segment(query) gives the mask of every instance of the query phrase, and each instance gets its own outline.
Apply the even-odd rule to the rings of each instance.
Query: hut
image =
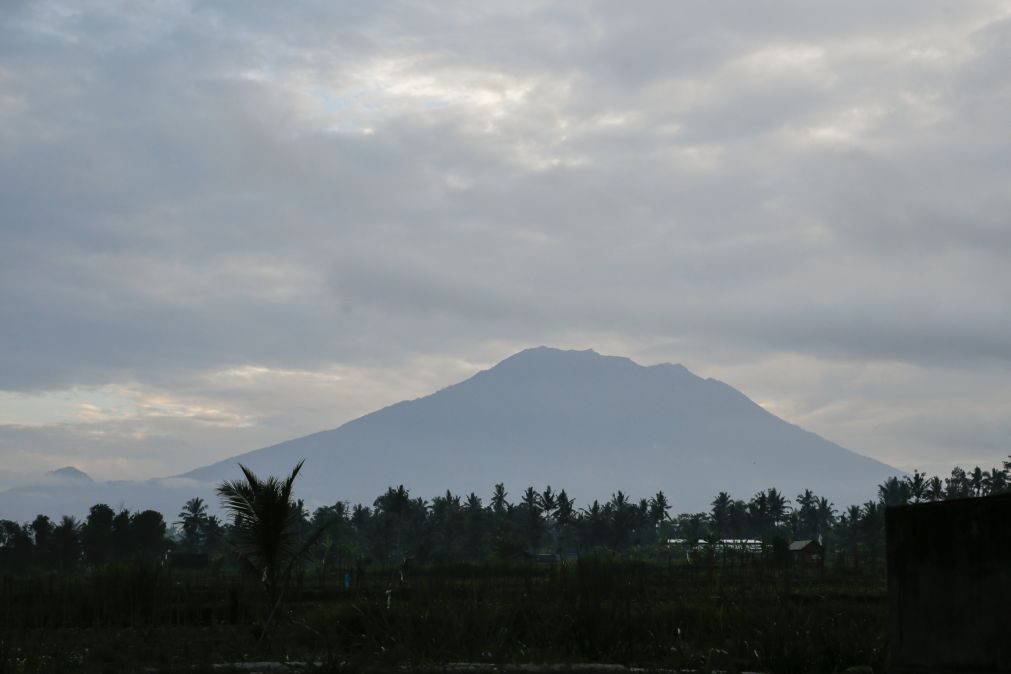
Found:
[[[791,562],[796,566],[813,567],[818,567],[822,566],[824,558],[824,546],[817,540],[811,539],[793,541],[789,546],[789,550]]]

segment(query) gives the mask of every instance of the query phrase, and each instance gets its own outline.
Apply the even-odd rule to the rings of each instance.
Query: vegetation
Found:
[[[580,509],[565,490],[526,488],[514,502],[504,485],[498,484],[487,502],[474,492],[464,497],[448,492],[429,501],[412,496],[404,486],[390,488],[369,506],[340,502],[308,512],[291,494],[298,467],[286,480],[262,479],[247,471],[243,480],[224,484],[219,492],[232,521],[223,524],[198,497],[184,504],[173,527],[167,526],[159,512],[116,512],[103,503],[93,506],[83,523],[67,515],[56,524],[43,514],[26,524],[0,519],[0,571],[12,573],[79,570],[140,559],[163,560],[167,552],[204,554],[222,559],[236,553],[264,575],[267,594],[276,599],[285,575],[309,564],[327,579],[338,569],[361,563],[400,565],[407,559],[420,563],[473,562],[516,559],[547,553],[569,556],[605,553],[644,559],[664,559],[668,540],[680,540],[687,546],[724,539],[755,539],[771,546],[772,540],[822,539],[836,565],[851,566],[877,562],[883,550],[884,506],[983,496],[1011,491],[1011,459],[1000,468],[966,471],[956,466],[948,478],[928,477],[916,470],[912,476],[890,478],[878,487],[879,500],[841,509],[807,489],[791,500],[774,487],[760,491],[745,502],[723,491],[716,495],[708,512],[672,514],[665,492],[637,500],[618,490],[607,502],[594,501]],[[268,549],[266,541],[276,539],[278,548]]]
[[[265,649],[252,625],[259,617],[258,578],[226,570],[178,571],[141,564],[113,565],[85,575],[20,577],[0,588],[0,620],[5,621],[0,656],[31,664],[21,671],[133,671],[138,664],[160,671],[189,671],[188,666],[284,659],[319,662],[323,671],[356,671],[410,665],[412,670],[447,662],[603,662],[709,671],[834,672],[856,665],[881,665],[886,617],[884,585],[876,575],[825,571],[784,571],[762,566],[714,568],[671,561],[659,563],[590,555],[561,564],[494,563],[417,566],[401,581],[399,568],[364,567],[348,589],[309,573],[293,584],[285,612]]]
[[[217,490],[224,508],[232,517],[229,540],[240,561],[258,572],[266,594],[268,611],[260,639],[265,635],[281,603],[296,565],[330,524],[329,520],[320,522],[312,533],[306,537],[301,504],[294,502],[292,495],[294,481],[304,464],[300,461],[285,480],[272,477],[262,480],[246,467],[239,464],[245,479],[225,482]]]
[[[883,522],[886,505],[980,496],[1008,491],[1010,461],[1001,469],[965,471],[956,467],[945,481],[918,473],[879,485],[879,500],[841,510],[807,489],[792,500],[770,487],[743,501],[721,491],[707,512],[672,515],[664,492],[636,501],[619,490],[609,500],[578,507],[567,491],[525,489],[514,502],[504,485],[497,486],[486,505],[480,496],[445,494],[426,502],[401,487],[388,489],[369,506],[338,503],[308,512],[292,491],[300,466],[284,479],[261,479],[251,473],[218,489],[229,520],[219,521],[199,498],[185,503],[171,528],[156,511],[131,513],[96,504],[82,523],[68,516],[56,523],[43,516],[24,524],[0,520],[0,671],[117,671],[140,662],[160,670],[271,658],[313,661],[330,670],[447,662],[586,661],[689,668],[785,672],[839,671],[858,664],[880,669],[886,644]],[[788,540],[821,537],[827,552],[826,564],[811,568],[793,565],[779,553]],[[750,550],[719,548],[720,539],[752,539],[763,542]],[[262,639],[273,620],[271,640]]]

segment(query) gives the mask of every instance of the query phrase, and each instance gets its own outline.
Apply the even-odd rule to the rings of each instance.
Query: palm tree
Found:
[[[669,501],[664,492],[660,489],[649,502],[649,519],[654,527],[658,527],[663,522],[668,519],[671,507]]]
[[[751,535],[751,529],[749,521],[748,504],[741,499],[731,500],[728,506],[728,526],[729,532],[733,538],[747,537]]]
[[[446,560],[458,557],[458,547],[462,539],[459,535],[462,525],[462,505],[461,498],[447,490],[444,496],[434,497],[427,513],[428,529],[435,557]]]
[[[558,504],[557,501],[557,496],[549,484],[540,496],[540,502],[544,513],[546,517],[550,517],[551,513],[555,510]]]
[[[909,484],[895,476],[886,479],[885,482],[878,486],[878,490],[879,502],[886,506],[904,505],[908,502],[910,494]]]
[[[869,501],[863,505],[862,516],[859,522],[860,532],[865,547],[868,551],[872,568],[876,563],[879,551],[884,541],[884,509],[881,504],[873,501]]]
[[[840,533],[846,547],[848,547],[851,557],[853,568],[858,568],[859,564],[859,556],[858,552],[861,533],[861,524],[863,512],[860,506],[854,505],[850,505],[847,509],[840,517],[838,522]]]
[[[919,503],[925,499],[927,484],[924,474],[915,469],[912,477],[906,476],[904,479],[908,494],[914,503]]]
[[[971,488],[970,481],[964,469],[957,465],[951,472],[951,477],[945,479],[945,499],[951,500],[952,499],[965,498],[971,496]]]
[[[728,493],[721,491],[711,503],[711,517],[716,534],[721,537],[725,537],[729,529],[730,517],[730,509],[732,500]]]
[[[650,517],[650,500],[644,498],[639,500],[638,505],[632,505],[632,517],[633,545],[638,546],[652,543],[656,531],[656,527]]]
[[[494,486],[494,490],[491,501],[491,507],[493,512],[497,515],[503,514],[507,509],[509,504],[505,498],[509,495],[505,490],[503,483],[499,483]]]
[[[409,491],[402,484],[395,489],[391,487],[373,502],[373,518],[374,530],[377,536],[375,542],[377,546],[376,550],[381,558],[387,561],[400,561],[406,556],[411,548],[411,536],[415,532],[414,523],[419,519],[423,520],[427,511],[427,505],[422,499],[411,499]]]
[[[768,506],[768,513],[774,527],[777,526],[785,520],[787,515],[790,511],[789,501],[775,488],[771,488],[767,490]]]
[[[487,515],[480,497],[472,491],[467,498],[463,508],[466,541],[465,552],[468,558],[476,560],[480,559],[484,552],[484,541],[486,534],[486,525]]]
[[[829,502],[826,497],[822,497],[817,500],[815,507],[816,515],[816,532],[819,535],[830,530],[836,519],[836,511],[833,503]]]
[[[972,495],[978,497],[982,495],[983,485],[983,472],[978,465],[977,465],[968,477],[970,489],[971,489]]]
[[[927,480],[926,484],[925,495],[926,500],[933,502],[944,500],[945,495],[944,486],[940,477],[936,475]]]
[[[799,494],[797,498],[798,509],[795,511],[797,522],[797,527],[794,535],[805,538],[816,536],[818,527],[816,507],[818,500],[814,493],[809,489],[805,489],[803,493]]]
[[[558,494],[556,508],[554,514],[554,519],[559,526],[565,526],[572,523],[575,517],[574,504],[574,499],[568,497],[566,492],[563,488]]]
[[[267,596],[269,612],[260,638],[264,637],[289,583],[295,565],[318,539],[333,520],[322,523],[311,533],[303,538],[300,534],[303,514],[301,505],[292,498],[293,484],[305,461],[299,461],[288,477],[282,480],[272,476],[265,479],[260,478],[244,465],[240,464],[245,480],[223,481],[216,490],[224,508],[232,517],[232,544],[239,555],[261,574],[261,580]]]
[[[529,553],[535,553],[544,533],[544,521],[542,517],[543,508],[540,494],[532,487],[528,487],[523,493],[521,497],[520,509],[523,514],[521,526]]]
[[[35,562],[44,568],[51,567],[52,547],[52,534],[55,526],[48,516],[40,514],[35,519],[28,527],[31,530],[34,541]]]
[[[606,535],[607,519],[605,510],[596,499],[588,508],[582,509],[581,528],[581,541],[584,547],[592,548],[603,544]]]
[[[191,549],[199,548],[202,530],[208,517],[207,513],[208,509],[202,498],[196,497],[188,500],[178,515],[179,519],[176,523],[182,527],[184,546]]]
[[[556,507],[553,514],[554,526],[556,534],[555,544],[558,551],[575,549],[577,547],[575,539],[575,527],[578,515],[574,508],[574,499],[569,497],[566,491],[562,488],[556,496]]]
[[[990,495],[1003,493],[1007,487],[1007,472],[994,466],[990,471],[984,471],[982,483],[983,481],[984,494]]]
[[[771,527],[769,512],[769,501],[767,492],[763,490],[756,493],[747,506],[751,528],[763,538]]]
[[[612,551],[621,551],[626,548],[634,527],[634,515],[632,511],[633,505],[623,491],[619,490],[612,498],[608,504],[611,511]]]

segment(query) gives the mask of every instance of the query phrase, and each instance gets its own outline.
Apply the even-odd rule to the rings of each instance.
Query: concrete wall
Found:
[[[999,496],[888,508],[886,512],[888,573],[891,631],[889,644],[891,669],[894,673],[920,672],[1011,672],[1011,495]]]

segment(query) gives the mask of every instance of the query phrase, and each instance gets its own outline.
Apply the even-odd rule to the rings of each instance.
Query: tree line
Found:
[[[948,478],[929,477],[915,470],[912,476],[890,478],[878,486],[878,499],[839,510],[825,498],[806,490],[791,499],[774,487],[760,491],[745,501],[722,491],[716,495],[707,512],[673,514],[664,491],[637,500],[619,490],[604,502],[597,500],[580,509],[566,490],[527,488],[515,496],[499,483],[486,500],[475,493],[460,495],[447,492],[430,500],[412,496],[404,486],[391,487],[369,505],[340,502],[310,511],[294,497],[277,526],[291,538],[290,545],[313,538],[309,557],[324,575],[331,569],[371,562],[387,565],[413,559],[422,562],[475,562],[493,559],[525,559],[538,554],[578,555],[601,551],[616,555],[661,556],[669,553],[671,540],[689,547],[729,539],[750,539],[769,544],[774,540],[820,539],[838,562],[850,566],[875,565],[884,550],[884,507],[894,505],[983,496],[1011,491],[1011,459],[1000,468],[966,471],[956,466]],[[42,514],[26,524],[0,519],[0,568],[8,571],[45,570],[66,571],[134,560],[161,561],[168,551],[228,559],[241,550],[243,526],[241,511],[222,501],[232,518],[222,522],[201,498],[187,500],[171,525],[155,510],[117,512],[105,504],[94,505],[83,522],[67,515],[55,523]],[[248,480],[228,484],[237,489],[253,484]]]

